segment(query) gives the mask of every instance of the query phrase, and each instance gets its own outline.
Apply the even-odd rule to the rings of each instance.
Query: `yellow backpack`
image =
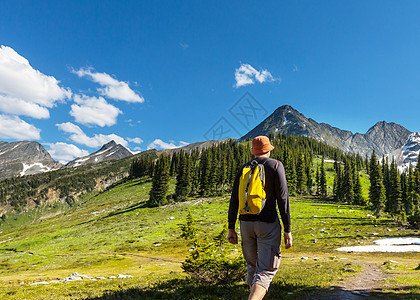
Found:
[[[239,182],[239,188],[238,192],[239,202],[239,214],[252,214],[256,215],[260,213],[264,207],[266,201],[265,182],[265,176],[264,165],[259,163],[255,160],[253,160],[250,165],[245,166],[242,171]]]

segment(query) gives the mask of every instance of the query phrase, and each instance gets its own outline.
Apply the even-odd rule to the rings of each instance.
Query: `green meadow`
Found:
[[[248,289],[244,282],[212,285],[192,279],[183,272],[181,265],[189,253],[192,244],[181,238],[179,225],[185,222],[187,214],[190,210],[199,229],[199,238],[212,237],[220,233],[226,223],[229,197],[197,198],[186,202],[174,203],[161,207],[151,208],[146,205],[152,182],[138,179],[121,181],[105,191],[88,193],[71,208],[53,204],[15,216],[8,216],[0,225],[0,299],[219,299],[243,299],[247,297]],[[373,218],[368,208],[317,200],[312,197],[291,197],[291,204],[294,246],[289,250],[282,249],[282,261],[280,269],[265,299],[292,299],[329,292],[331,287],[360,274],[371,264],[378,266],[386,276],[380,282],[380,292],[378,296],[413,299],[420,296],[419,253],[349,253],[335,251],[337,247],[372,244],[372,240],[389,237],[420,236],[418,231],[397,226],[390,218]],[[107,278],[94,280],[89,279],[32,286],[35,282],[61,280],[76,272],[86,276]],[[232,256],[241,255],[239,246],[226,244],[225,248]],[[108,279],[119,274],[134,277]],[[170,188],[174,191],[174,181]]]

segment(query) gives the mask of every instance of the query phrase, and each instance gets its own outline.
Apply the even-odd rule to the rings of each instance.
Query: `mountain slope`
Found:
[[[102,162],[102,161],[106,161],[111,160],[120,159],[132,156],[133,154],[123,146],[121,144],[117,144],[113,140],[108,143],[104,145],[97,151],[89,155],[84,157],[78,158],[66,164],[66,167],[77,167],[83,165]]]
[[[289,105],[284,105],[275,110],[270,116],[241,138],[243,140],[260,135],[266,135],[266,136],[278,134],[295,135],[301,135],[313,138],[326,143],[331,146],[336,147],[346,152],[360,153],[361,155],[370,154],[374,149],[378,156],[386,155],[404,144],[411,132],[399,124],[382,121],[377,123],[364,134],[358,133],[354,134],[350,131],[342,130],[325,123],[319,123],[312,119],[305,116]]]
[[[408,138],[404,145],[394,155],[398,163],[398,167],[400,171],[404,171],[409,168],[410,164],[414,167],[417,165],[420,151],[420,132],[416,132],[411,134]]]
[[[0,179],[3,179],[17,176],[30,175],[44,172],[59,168],[61,165],[54,160],[42,145],[37,142],[31,141],[21,141],[17,142],[13,142],[9,143],[5,142],[0,142]]]

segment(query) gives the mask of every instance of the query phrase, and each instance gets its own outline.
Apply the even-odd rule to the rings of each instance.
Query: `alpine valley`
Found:
[[[320,123],[305,116],[289,105],[284,105],[276,109],[270,116],[238,140],[243,141],[261,135],[271,136],[280,134],[310,137],[346,152],[358,153],[362,155],[371,155],[373,150],[379,158],[386,156],[390,160],[395,159],[401,171],[407,169],[410,164],[416,165],[420,149],[420,133],[413,133],[401,125],[391,122],[379,121],[364,134],[351,132],[337,128],[325,123]],[[53,159],[47,151],[40,143],[32,141],[24,141],[7,143],[0,141],[0,179],[41,173],[68,167],[76,167],[108,161],[123,159],[133,155],[127,148],[112,141],[104,145],[97,151],[87,156],[75,159],[63,165]],[[188,150],[205,148],[214,144],[214,140],[191,144],[178,149]]]

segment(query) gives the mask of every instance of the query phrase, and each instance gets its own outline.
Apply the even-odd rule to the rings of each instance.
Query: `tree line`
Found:
[[[394,160],[389,163],[387,159],[379,161],[374,152],[371,157],[363,157],[358,154],[344,153],[338,149],[327,145],[314,139],[301,136],[276,135],[270,139],[275,148],[271,153],[271,157],[280,160],[284,165],[290,195],[314,195],[322,199],[332,199],[336,201],[355,205],[370,206],[377,216],[386,211],[396,218],[407,219],[415,219],[419,217],[420,174],[419,163],[416,168],[411,167],[405,172],[399,174],[397,165]],[[191,197],[221,195],[225,193],[230,193],[232,185],[239,168],[246,162],[252,159],[251,150],[251,141],[247,141],[239,143],[233,139],[200,151],[196,149],[189,151],[180,150],[170,155],[161,154],[156,160],[145,157],[133,161],[130,171],[130,177],[140,177],[147,176],[152,179],[149,204],[153,206],[161,206],[173,201],[184,201]],[[362,191],[361,172],[369,176],[369,197],[364,197]],[[334,176],[333,186],[327,186],[327,171]],[[175,180],[175,192],[169,195],[169,185],[171,178]],[[326,157],[334,162],[332,168],[327,168],[325,163]],[[318,163],[314,164],[315,158],[318,158]]]
[[[240,143],[234,140],[229,140],[202,150],[186,151],[182,150],[169,155],[162,154],[157,160],[150,160],[144,158],[133,161],[130,171],[130,176],[134,178],[149,175],[152,179],[152,188],[150,192],[150,205],[157,206],[163,205],[173,200],[178,201],[183,201],[190,197],[219,195],[230,191],[239,168],[247,161],[252,160],[251,149],[251,142],[247,141]],[[339,150],[310,138],[298,136],[277,135],[270,140],[275,147],[270,156],[283,162],[288,181],[289,191],[293,194],[300,194],[311,193],[317,184],[313,179],[313,167],[312,163],[314,156],[330,156],[342,158],[346,155]],[[169,183],[171,178],[176,179],[175,194],[169,195]],[[323,173],[323,186],[320,190],[326,195],[325,169]]]

